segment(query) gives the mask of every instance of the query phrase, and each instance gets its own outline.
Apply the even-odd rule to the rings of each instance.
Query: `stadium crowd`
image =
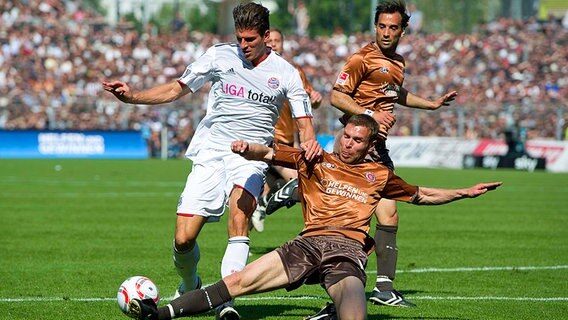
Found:
[[[10,1],[0,0],[0,129],[9,130],[34,129],[41,130],[141,130],[148,141],[152,155],[157,155],[160,149],[162,129],[167,128],[171,157],[184,152],[196,125],[204,115],[207,89],[168,105],[157,107],[125,105],[103,92],[100,81],[110,77],[128,82],[139,89],[178,78],[184,71],[186,66],[214,43],[232,41],[234,36],[223,36],[190,30],[187,25],[160,31],[149,23],[143,32],[138,32],[126,21],[111,25],[101,16],[83,5],[81,1],[31,0]],[[558,138],[558,124],[565,129],[568,122],[568,29],[557,20],[537,21],[534,17],[524,21],[501,18],[492,22],[480,25],[470,34],[435,33],[408,34],[400,41],[399,50],[406,58],[408,79],[405,85],[409,90],[438,96],[449,90],[457,90],[459,95],[454,105],[434,112],[423,112],[396,107],[397,121],[391,135],[460,136],[468,138],[500,138],[505,130],[513,126],[525,128],[529,138]],[[371,40],[373,35],[366,33],[346,34],[339,28],[329,37],[315,37],[288,35],[285,39],[285,57],[302,66],[314,87],[324,95],[323,107],[314,111],[316,128],[320,134],[333,134],[339,126],[337,109],[329,107],[329,93],[347,56]]]

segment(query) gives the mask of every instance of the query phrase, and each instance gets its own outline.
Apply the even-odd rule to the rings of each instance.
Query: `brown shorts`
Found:
[[[294,239],[289,241],[276,250],[280,256],[284,265],[289,281],[288,291],[296,289],[303,284],[319,284],[326,289],[343,279],[349,276],[356,276],[365,286],[366,280],[365,268],[367,261],[367,254],[363,251],[362,246],[358,241],[340,236],[309,236],[307,237],[299,236]]]

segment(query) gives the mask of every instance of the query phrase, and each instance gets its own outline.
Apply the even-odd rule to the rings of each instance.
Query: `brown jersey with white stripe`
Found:
[[[302,150],[275,143],[274,150],[274,164],[280,165],[298,170],[299,182],[299,192],[304,218],[304,230],[315,230],[303,234],[304,236],[327,235],[341,235],[358,241],[365,245],[365,235],[369,232],[371,220],[378,202],[382,197],[411,203],[418,191],[418,187],[407,183],[382,164],[370,161],[357,164],[347,164],[342,161],[334,154],[324,152],[323,156],[318,160],[309,163],[304,160]],[[340,229],[326,229],[321,227],[344,227],[356,229],[365,233],[352,230]]]
[[[405,62],[403,57],[397,54],[390,57],[385,56],[378,47],[375,42],[371,42],[349,57],[338,77],[333,89],[348,95],[353,98],[356,103],[364,108],[376,111],[393,111],[395,102],[399,99],[400,88],[403,84]],[[380,134],[381,138],[386,139],[389,131],[382,125],[380,127]]]
[[[296,127],[295,122],[292,116],[290,108],[288,101],[285,101],[281,109],[279,118],[275,126],[274,137],[274,143],[282,143],[290,146],[294,146]],[[300,66],[294,64],[294,65],[298,71],[303,84],[303,86],[309,96],[313,90],[313,88],[309,82],[304,72]]]

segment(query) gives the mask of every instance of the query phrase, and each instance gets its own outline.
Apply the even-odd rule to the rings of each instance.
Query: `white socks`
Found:
[[[174,243],[173,252],[173,259],[177,272],[182,278],[182,282],[180,288],[181,293],[183,293],[196,288],[199,282],[197,274],[197,265],[200,259],[200,252],[199,247],[196,242],[194,248],[191,250],[181,252],[177,251]]]
[[[221,266],[221,274],[222,278],[226,277],[232,273],[240,271],[245,268],[249,254],[249,245],[250,239],[245,236],[237,236],[229,239],[228,242]]]

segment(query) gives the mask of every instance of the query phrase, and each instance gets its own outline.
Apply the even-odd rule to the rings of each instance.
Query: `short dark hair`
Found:
[[[378,123],[374,119],[374,118],[366,114],[358,114],[350,116],[346,124],[351,124],[354,126],[358,126],[367,127],[370,132],[369,141],[371,142],[375,141],[378,137],[379,131],[379,127]]]
[[[266,31],[270,29],[269,16],[269,10],[263,6],[259,4],[251,2],[252,3],[241,4],[237,5],[233,10],[233,15],[235,27],[236,30],[248,30],[253,29],[257,31],[260,35],[264,35]]]
[[[404,0],[383,0],[377,5],[374,20],[374,24],[377,25],[379,19],[379,15],[383,13],[393,13],[398,12],[402,15],[402,20],[401,25],[402,29],[406,29],[410,16],[406,11],[406,5]]]

